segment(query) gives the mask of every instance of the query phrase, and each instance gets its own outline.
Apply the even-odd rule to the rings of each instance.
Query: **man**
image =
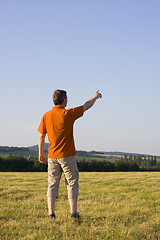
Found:
[[[43,151],[46,133],[48,136],[49,143],[48,156],[48,190],[47,194],[48,200],[48,204],[49,218],[55,218],[55,214],[54,210],[55,202],[58,197],[59,184],[62,172],[64,172],[65,179],[71,212],[71,217],[77,218],[79,219],[80,217],[77,211],[77,202],[79,187],[78,183],[79,175],[77,165],[75,158],[75,154],[76,154],[74,142],[73,131],[73,125],[76,119],[80,118],[84,112],[93,106],[97,99],[102,97],[101,93],[97,91],[92,98],[83,105],[79,107],[74,108],[67,110],[65,108],[67,104],[67,95],[66,91],[60,90],[56,90],[53,95],[53,101],[55,105],[51,111],[45,113],[42,119],[38,129],[39,133],[39,161],[42,163],[46,163],[47,161],[46,157]]]

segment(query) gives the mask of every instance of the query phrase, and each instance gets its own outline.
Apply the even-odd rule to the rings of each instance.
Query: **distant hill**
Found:
[[[17,155],[27,157],[38,157],[38,145],[32,145],[34,146],[24,147],[14,147],[4,146],[0,146],[0,156],[15,155]],[[116,156],[116,155],[120,156],[129,155],[136,156],[140,155],[143,156],[147,156],[147,154],[130,153],[124,152],[117,152],[119,151],[114,152],[98,151],[76,151],[78,156],[86,156],[90,157],[94,155],[101,155],[101,157],[108,155]],[[45,143],[44,145],[44,149],[46,153],[48,150],[49,143]],[[159,157],[158,155],[157,157]]]
[[[4,146],[0,146],[0,157],[7,157],[9,155],[13,155],[25,157],[27,158],[32,157],[37,158],[38,156],[38,151],[33,151],[31,150],[27,147],[14,147]]]
[[[123,152],[119,152],[115,151],[117,152],[113,152],[97,151],[89,151],[91,152],[87,151],[76,151],[80,154],[85,155],[84,153],[88,154],[86,155],[91,154],[95,154],[110,155],[122,155],[122,156],[126,155],[130,156],[129,155],[135,156],[142,155],[142,156],[146,154],[131,153]],[[38,151],[38,145],[36,145],[28,147],[29,150],[32,151]],[[48,149],[49,143],[45,143],[44,146],[44,150],[48,151]]]
[[[0,146],[0,154],[1,152],[5,152],[9,153],[7,152],[11,153],[16,152],[29,151],[29,148],[25,147],[14,147],[4,146]]]
[[[38,152],[38,145],[34,145],[27,148],[31,151],[35,151]],[[49,143],[45,143],[44,146],[44,150],[45,150],[49,151],[48,150]]]

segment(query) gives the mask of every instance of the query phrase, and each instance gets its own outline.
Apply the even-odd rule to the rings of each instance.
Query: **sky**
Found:
[[[124,0],[76,0],[62,0],[58,1],[52,0],[29,0],[25,1],[15,0],[1,1],[0,2],[0,30],[1,34],[0,41],[0,110],[1,114],[0,121],[0,146],[12,146],[25,147],[34,145],[38,143],[38,127],[43,114],[53,108],[52,95],[56,89],[63,89],[67,91],[68,97],[67,109],[82,105],[93,96],[98,89],[103,95],[102,99],[98,99],[93,107],[85,113],[83,117],[77,120],[74,126],[75,144],[77,150],[96,151],[115,151],[156,155],[160,155],[160,35],[159,27],[160,23],[160,0],[136,0],[132,1]]]

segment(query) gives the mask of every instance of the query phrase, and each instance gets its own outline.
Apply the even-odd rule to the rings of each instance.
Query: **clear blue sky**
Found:
[[[160,0],[136,0],[132,1],[124,0],[83,0],[79,1],[71,0],[56,1],[52,0],[37,0],[17,1],[8,0],[0,2],[0,30],[1,34],[0,43],[0,79],[1,83],[0,106],[1,115],[0,120],[0,146],[30,146],[38,143],[38,133],[37,128],[44,113],[52,108],[52,94],[57,88],[67,90],[69,99],[68,108],[78,106],[89,100],[98,89],[102,92],[103,98],[97,101],[95,106],[87,112],[76,122],[74,127],[76,148],[80,150],[122,151],[160,155],[160,33],[159,29],[160,19]]]

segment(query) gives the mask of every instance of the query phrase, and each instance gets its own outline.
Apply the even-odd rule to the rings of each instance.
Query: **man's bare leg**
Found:
[[[55,205],[56,197],[48,197],[48,211],[49,215],[54,214],[54,209]]]
[[[71,211],[71,215],[73,213],[77,213],[77,198],[69,198],[69,202]]]

